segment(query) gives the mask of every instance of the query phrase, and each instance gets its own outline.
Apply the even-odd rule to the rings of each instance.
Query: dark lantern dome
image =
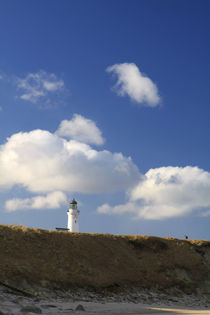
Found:
[[[73,198],[70,203],[72,205],[77,205],[77,201]]]

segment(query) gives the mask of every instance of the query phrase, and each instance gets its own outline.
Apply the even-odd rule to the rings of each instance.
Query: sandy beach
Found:
[[[1,305],[0,315],[11,315],[34,314],[48,314],[54,315],[59,314],[96,315],[108,315],[106,314],[115,315],[145,315],[149,314],[158,315],[164,315],[169,314],[173,315],[180,314],[186,314],[191,315],[195,314],[202,315],[210,315],[210,310],[201,308],[192,309],[188,307],[178,306],[173,306],[169,307],[162,305],[149,305],[138,303],[137,304],[131,303],[102,302],[102,303],[78,301],[74,302],[67,302],[62,300],[58,301],[51,300],[45,299],[31,299],[19,297],[13,297],[9,296],[7,300],[1,300],[0,307]]]
[[[113,293],[108,295],[80,288],[75,288],[67,291],[61,290],[44,289],[40,287],[28,287],[27,291],[21,290],[17,291],[17,289],[0,284],[0,315],[17,315],[32,314],[55,315],[59,314],[96,315],[145,315],[150,314],[162,315],[169,314],[173,315],[180,314],[185,314],[210,315],[210,303],[208,297],[201,294],[200,295],[186,294],[183,293],[178,296],[175,296],[158,291],[146,290],[130,290],[129,292]]]
[[[158,315],[165,315],[169,314],[173,315],[180,314],[185,314],[192,315],[190,314],[206,315],[210,315],[210,310],[197,309],[197,310],[190,309],[186,309],[182,307],[175,308],[171,308],[162,306],[155,306],[139,304],[127,303],[103,303],[105,304],[98,303],[94,303],[90,302],[82,303],[81,304],[77,302],[78,303],[68,303],[62,305],[63,309],[62,311],[60,310],[58,314],[71,314],[75,313],[79,315],[85,314],[94,315],[100,314],[101,315],[108,315],[106,314],[115,315],[121,314],[126,315],[145,315],[149,314]],[[86,311],[77,311],[75,310],[78,305],[82,305]],[[45,314],[56,314],[56,310],[55,312],[51,310],[46,310]],[[59,310],[59,304],[58,307]]]
[[[189,309],[185,309],[182,307],[174,308],[170,308],[162,306],[155,306],[139,304],[127,303],[104,303],[106,304],[86,302],[88,303],[82,303],[86,311],[72,311],[72,313],[81,314],[85,315],[86,314],[90,314],[97,315],[95,314],[105,315],[109,314],[112,315],[116,315],[120,314],[127,315],[145,315],[149,314],[158,315],[165,315],[169,314],[173,315],[180,314],[189,314],[210,315],[210,310],[196,309],[198,310]],[[73,304],[66,304],[66,310],[63,310],[63,314],[70,314],[69,309],[75,310],[78,304],[77,302]],[[50,313],[55,314],[57,313]],[[51,314],[47,313],[45,314]]]

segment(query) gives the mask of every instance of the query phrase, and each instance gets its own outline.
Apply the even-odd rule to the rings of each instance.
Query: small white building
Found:
[[[68,211],[67,210],[68,219],[68,223],[67,228],[69,232],[79,232],[79,216],[80,212],[77,208],[77,201],[73,198],[71,202],[70,203],[70,207]]]

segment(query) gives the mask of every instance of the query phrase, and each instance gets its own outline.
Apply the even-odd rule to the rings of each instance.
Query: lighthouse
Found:
[[[77,208],[77,201],[75,199],[71,199],[73,200],[70,203],[70,207],[68,211],[67,210],[68,220],[68,225],[67,227],[69,232],[79,232],[79,216],[80,212]]]

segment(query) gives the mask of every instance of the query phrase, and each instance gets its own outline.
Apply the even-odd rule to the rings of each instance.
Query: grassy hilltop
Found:
[[[53,288],[58,287],[67,288],[72,285],[77,286],[89,286],[97,288],[132,286],[137,286],[149,288],[155,287],[162,288],[178,287],[186,292],[193,292],[196,288],[200,288],[207,293],[210,292],[208,286],[210,282],[210,242],[206,241],[184,240],[146,236],[126,235],[119,236],[107,234],[75,233],[31,229],[20,226],[8,226],[0,225],[0,281],[13,284],[20,284],[24,282]]]

